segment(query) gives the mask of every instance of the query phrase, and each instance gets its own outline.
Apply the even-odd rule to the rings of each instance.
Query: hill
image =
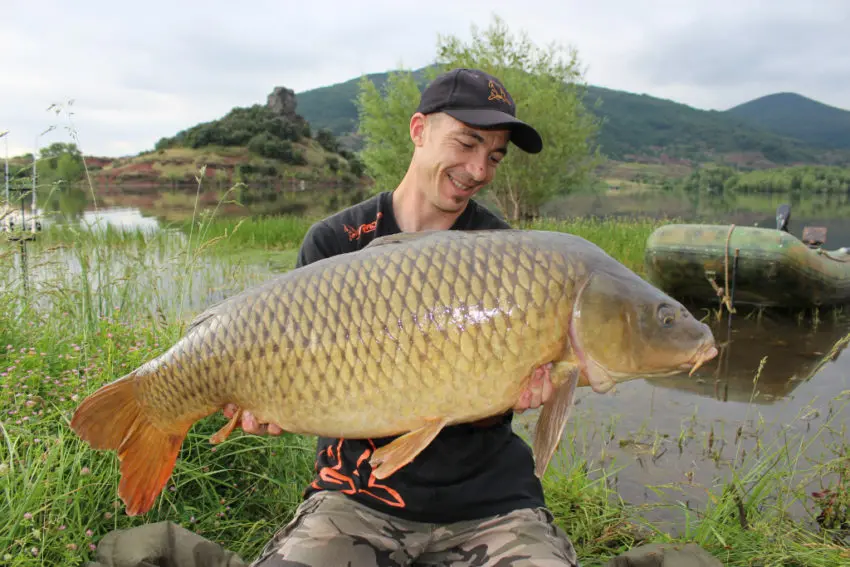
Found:
[[[699,163],[718,159],[756,167],[800,162],[819,163],[823,157],[822,153],[798,141],[755,127],[743,120],[720,112],[697,109],[681,103],[644,94],[636,94],[591,85],[587,91],[586,104],[591,107],[598,100],[595,112],[605,120],[598,140],[604,154],[614,159],[644,161],[650,158],[686,160]]]
[[[98,164],[93,180],[96,187],[108,187],[118,184],[143,189],[169,184],[173,187],[193,185],[201,167],[205,166],[205,177],[216,186],[229,186],[237,182],[243,182],[252,186],[297,186],[300,181],[311,181],[321,184],[354,184],[362,180],[363,166],[353,154],[341,147],[335,137],[326,131],[313,132],[310,124],[297,111],[294,91],[283,87],[276,87],[268,96],[266,105],[257,104],[247,107],[235,107],[223,117],[198,124],[158,141],[152,151],[142,152],[138,155]]]
[[[850,149],[850,111],[830,106],[795,93],[777,93],[755,99],[726,110],[727,114],[734,116],[756,126],[780,135],[798,139],[816,148],[833,149]]]
[[[598,140],[603,153],[611,159],[652,163],[671,163],[686,164],[716,161],[722,161],[745,167],[759,168],[797,163],[840,164],[850,163],[850,152],[842,151],[842,145],[814,146],[802,140],[771,131],[729,112],[700,110],[674,101],[595,86],[588,86],[585,103],[604,119]],[[349,147],[356,148],[357,110],[355,104],[360,77],[296,94],[301,113],[314,128],[326,128],[338,136],[345,137]],[[389,73],[374,73],[366,76],[381,88],[386,82]],[[423,68],[413,71],[421,86],[425,83]]]
[[[298,93],[296,97],[300,114],[316,129],[327,129],[336,136],[344,138],[356,132],[358,120],[358,115],[355,103],[359,89],[360,76],[347,81]],[[380,89],[384,88],[390,73],[374,73],[366,76]],[[425,71],[427,67],[412,72],[421,89],[426,84]],[[359,147],[355,141],[352,146]]]

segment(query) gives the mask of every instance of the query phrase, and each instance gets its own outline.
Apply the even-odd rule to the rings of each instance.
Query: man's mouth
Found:
[[[465,191],[470,191],[474,189],[474,186],[466,185],[458,181],[449,174],[447,172],[447,176],[450,180],[453,185],[460,190]]]

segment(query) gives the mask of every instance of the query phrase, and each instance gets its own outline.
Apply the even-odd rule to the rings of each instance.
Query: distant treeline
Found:
[[[669,190],[680,189],[690,192],[726,193],[730,192],[745,193],[785,193],[801,195],[820,193],[850,193],[850,169],[830,166],[795,166],[791,167],[742,172],[729,167],[707,167],[699,169],[686,178],[676,181],[666,181],[664,187]]]
[[[82,154],[76,144],[57,142],[40,149],[36,163],[37,186],[43,190],[54,189],[63,189],[84,178],[85,170]],[[9,173],[10,183],[15,187],[27,190],[31,187],[32,179],[32,153],[27,153],[10,160],[9,167]]]

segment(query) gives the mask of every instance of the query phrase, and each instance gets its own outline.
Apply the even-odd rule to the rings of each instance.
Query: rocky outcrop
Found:
[[[308,123],[306,119],[296,113],[296,107],[297,104],[295,92],[291,89],[281,86],[276,86],[268,96],[266,107],[276,115],[284,119],[284,121],[295,126],[299,132],[307,132]]]
[[[280,86],[276,86],[267,98],[267,107],[277,114],[289,118],[295,118],[302,119],[296,112],[296,96],[293,90]]]

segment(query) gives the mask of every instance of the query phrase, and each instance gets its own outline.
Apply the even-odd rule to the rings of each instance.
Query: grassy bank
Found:
[[[236,434],[214,448],[207,438],[225,423],[220,414],[196,424],[182,448],[175,473],[152,512],[140,518],[128,518],[115,494],[119,477],[115,454],[91,451],[67,427],[74,409],[88,393],[157,355],[181,335],[188,320],[204,306],[271,275],[246,259],[245,252],[263,250],[292,255],[312,220],[290,217],[203,224],[154,234],[107,232],[96,235],[51,228],[30,248],[31,296],[25,297],[17,277],[5,280],[0,290],[0,516],[7,519],[0,527],[0,563],[14,565],[83,565],[99,541],[109,531],[168,519],[251,559],[279,526],[288,520],[312,474],[313,439],[297,436],[266,438]],[[632,546],[649,541],[696,541],[729,565],[837,565],[850,560],[850,553],[840,538],[848,527],[848,460],[842,443],[812,464],[801,457],[812,432],[803,439],[789,434],[780,444],[732,463],[734,481],[706,488],[710,505],[697,511],[682,505],[687,521],[673,537],[645,520],[642,507],[622,503],[612,480],[616,471],[592,461],[583,449],[586,438],[605,434],[604,429],[573,423],[574,443],[564,444],[561,471],[550,470],[545,480],[548,501],[557,519],[578,547],[583,565],[597,565]],[[540,221],[528,226],[574,232],[600,245],[631,268],[639,270],[645,241],[654,224],[648,222]],[[824,510],[825,532],[815,523],[793,521],[787,511],[794,505]],[[17,275],[17,248],[0,239],[0,271]],[[844,399],[836,400],[822,433],[843,431]],[[814,478],[824,480],[819,499],[813,499],[808,488]]]
[[[203,241],[214,240],[217,250],[232,252],[259,250],[284,251],[297,249],[312,223],[321,217],[283,216],[236,219],[218,219],[193,223],[187,222],[175,225],[180,231]],[[585,238],[601,247],[607,252],[637,272],[642,273],[645,243],[649,235],[662,222],[643,219],[602,220],[581,218],[563,221],[546,219],[517,223],[513,226],[520,228],[567,232]]]

